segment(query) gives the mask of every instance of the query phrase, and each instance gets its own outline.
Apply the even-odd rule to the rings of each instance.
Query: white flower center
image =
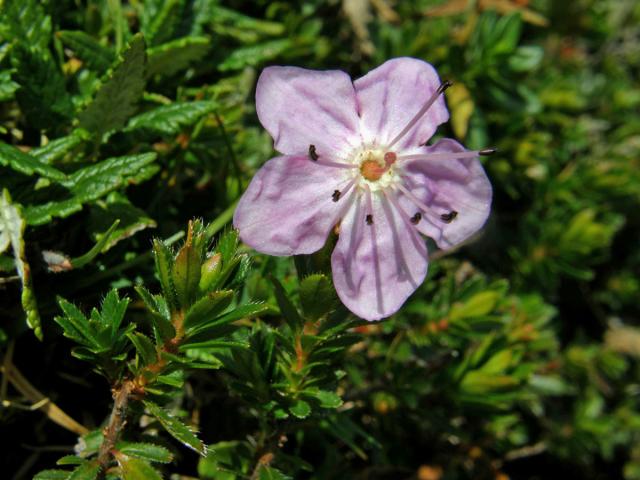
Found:
[[[395,162],[397,157],[395,153],[376,147],[362,147],[356,151],[350,156],[349,163],[356,166],[352,171],[355,182],[358,187],[371,190],[372,192],[387,188],[395,184],[399,181],[399,176],[396,170]]]

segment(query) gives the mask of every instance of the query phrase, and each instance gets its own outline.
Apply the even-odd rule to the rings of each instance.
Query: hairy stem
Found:
[[[127,380],[113,390],[114,403],[108,424],[103,431],[104,438],[99,451],[98,462],[101,467],[103,472],[109,464],[112,458],[115,446],[121,432],[126,422],[126,416],[128,403],[132,392],[134,388],[134,382]]]

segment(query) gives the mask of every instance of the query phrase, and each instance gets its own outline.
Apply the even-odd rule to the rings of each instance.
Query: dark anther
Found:
[[[316,149],[315,145],[311,144],[309,147],[309,149],[308,154],[311,160],[316,161],[317,161],[319,157],[316,151]]]
[[[416,212],[415,214],[410,220],[412,224],[417,225],[420,221],[422,219],[422,215],[420,212]]]
[[[437,92],[437,93],[441,94],[450,87],[452,86],[452,82],[448,80],[446,80],[438,87]]]
[[[373,222],[373,218],[372,214],[367,214],[365,218],[367,225],[371,225],[375,222]]]
[[[332,195],[332,199],[335,203],[336,202],[341,198],[341,193],[339,190],[335,190]]]
[[[446,223],[450,223],[457,217],[458,213],[457,211],[453,210],[448,213],[442,214],[440,216],[441,220],[445,222]]]
[[[487,148],[489,149],[484,149],[479,151],[479,155],[484,156],[488,156],[493,154],[498,150],[495,148]]]

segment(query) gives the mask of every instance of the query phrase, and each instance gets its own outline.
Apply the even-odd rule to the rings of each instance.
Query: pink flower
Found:
[[[443,249],[451,248],[467,239],[481,228],[489,216],[492,188],[477,156],[491,151],[469,151],[452,139],[443,139],[431,146],[424,146],[439,126],[449,118],[442,94],[449,84],[442,84],[432,66],[418,59],[398,58],[388,61],[354,82],[343,71],[315,71],[294,67],[268,67],[262,73],[257,83],[256,104],[259,119],[275,141],[275,149],[283,155],[272,159],[258,171],[240,201],[234,216],[234,224],[246,244],[263,253],[279,256],[313,253],[322,247],[332,229],[338,225],[339,237],[332,255],[333,280],[340,299],[353,313],[367,320],[377,320],[395,313],[424,280],[429,262],[425,241],[420,234],[430,237]]]

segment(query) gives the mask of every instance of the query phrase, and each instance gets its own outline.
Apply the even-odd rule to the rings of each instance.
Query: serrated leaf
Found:
[[[161,74],[169,76],[187,68],[191,64],[205,57],[209,51],[210,45],[210,39],[207,37],[185,37],[148,49],[148,63],[147,76],[151,77],[158,74]]]
[[[344,403],[340,397],[337,393],[325,390],[315,389],[308,389],[304,391],[304,394],[308,395],[314,398],[319,401],[320,407],[330,409],[334,409],[339,407]]]
[[[173,459],[172,453],[166,448],[155,444],[145,443],[119,442],[116,447],[118,451],[127,455],[127,456],[160,463],[170,463]]]
[[[100,465],[95,461],[86,461],[76,468],[71,474],[68,478],[68,480],[95,480],[97,476],[101,469]]]
[[[88,139],[88,133],[82,129],[75,129],[70,135],[53,140],[41,147],[35,148],[29,152],[29,155],[33,156],[41,163],[49,165],[60,159],[70,152],[79,145]]]
[[[58,465],[78,465],[86,461],[82,458],[76,455],[66,455],[57,460],[56,463]]]
[[[232,322],[245,318],[250,318],[271,310],[271,306],[264,304],[249,304],[240,306],[214,320],[213,322],[205,324],[193,329],[190,333],[190,336],[186,343],[190,341],[203,341],[209,338],[217,338],[225,326]]]
[[[33,480],[67,480],[72,472],[68,471],[60,470],[56,470],[50,469],[52,470],[45,470],[38,473],[33,477]]]
[[[128,298],[119,299],[117,290],[113,289],[107,293],[102,303],[101,316],[106,325],[111,325],[111,334],[112,338],[115,338],[117,333],[124,318],[129,302]]]
[[[129,457],[120,455],[116,457],[120,467],[121,475],[123,480],[162,480],[162,477],[159,472],[152,467],[147,461],[137,458],[129,458]]]
[[[40,322],[40,317],[33,289],[31,270],[30,266],[26,259],[24,239],[23,236],[26,223],[22,215],[21,209],[17,206],[13,204],[7,189],[4,189],[0,198],[0,253],[7,249],[11,244],[13,252],[15,266],[22,284],[21,303],[26,316],[27,323],[34,331],[37,338],[42,339],[42,332]]]
[[[132,39],[128,47],[122,54],[120,60],[103,81],[94,99],[79,116],[80,126],[93,133],[99,138],[104,134],[112,130],[121,128],[129,117],[135,112],[137,103],[141,97],[144,90],[146,63],[145,41],[141,34],[136,34]]]
[[[291,414],[300,419],[306,418],[311,412],[311,408],[309,404],[305,401],[299,398],[293,405],[288,408]]]
[[[42,162],[38,159],[28,154],[24,153],[18,149],[3,142],[0,142],[0,165],[7,166],[26,175],[31,175],[35,173],[51,180],[62,180],[66,177],[64,173]]]
[[[117,189],[123,188],[130,184],[140,183],[150,178],[158,171],[158,167],[152,164],[156,157],[155,152],[137,155],[110,158],[99,163],[82,168],[70,175],[61,183],[70,190],[74,197],[65,200],[49,202],[45,204],[28,206],[25,210],[25,218],[30,225],[38,225],[49,222],[54,217],[64,218],[80,210],[83,204],[94,201]]]
[[[274,286],[274,293],[279,307],[283,317],[293,330],[299,330],[304,326],[304,322],[298,311],[289,298],[286,292],[279,281],[273,276],[271,280]]]
[[[172,39],[175,34],[178,27],[183,16],[183,11],[185,7],[185,0],[165,0],[162,4],[161,8],[150,18],[142,25],[142,30],[150,45],[157,45]]]
[[[97,348],[101,345],[94,333],[89,326],[89,322],[85,315],[73,304],[60,297],[58,297],[58,303],[65,316],[57,316],[53,319],[63,328],[64,335],[85,345],[90,348]]]
[[[192,125],[203,116],[213,111],[217,106],[214,102],[208,101],[195,101],[193,102],[178,102],[168,105],[157,107],[149,111],[134,117],[129,122],[125,131],[141,130],[147,130],[167,134],[178,134],[186,126]]]
[[[147,179],[156,172],[147,168],[158,156],[154,153],[144,153],[144,154],[114,157],[78,170],[61,183],[84,202],[97,199],[116,189],[129,184],[139,183]]]
[[[292,42],[288,39],[279,39],[261,43],[261,44],[238,48],[231,53],[223,62],[218,65],[219,71],[224,71],[241,69],[250,66],[256,66],[260,64],[273,59],[292,47]]]
[[[25,43],[14,43],[11,60],[14,71],[12,77],[21,87],[14,93],[22,111],[33,128],[48,129],[67,123],[73,112],[73,107],[70,96],[66,89],[65,78],[47,49],[36,49]]]
[[[162,344],[167,340],[174,338],[176,334],[175,328],[171,322],[169,309],[164,298],[160,296],[153,295],[142,286],[139,285],[134,288],[143,300],[146,306],[152,315],[152,325],[157,344]]]
[[[185,332],[188,332],[200,326],[211,322],[228,307],[233,299],[234,293],[231,289],[224,291],[215,291],[208,294],[200,299],[190,308],[185,316],[184,325]]]
[[[45,14],[44,10],[40,2],[35,0],[4,0],[2,7],[2,12],[6,19],[5,24],[9,27],[12,37],[22,42],[27,45],[42,49],[46,48],[50,40],[52,27],[51,26],[51,18]]]
[[[25,209],[25,219],[29,225],[38,226],[50,222],[54,217],[65,218],[81,210],[82,210],[82,201],[78,198],[72,198],[61,201],[51,201],[41,205],[27,206]]]
[[[172,416],[155,403],[149,401],[143,400],[143,402],[148,411],[152,414],[173,437],[188,447],[192,449],[201,455],[206,455],[206,447],[188,427],[179,420]]]
[[[86,64],[91,69],[101,74],[108,69],[115,60],[115,54],[108,48],[104,46],[95,38],[82,31],[69,31],[63,30],[55,33],[66,46],[75,52],[76,56]]]
[[[149,365],[155,363],[158,359],[155,346],[151,340],[143,334],[139,332],[131,332],[126,335],[134,345],[138,354],[142,361],[142,365]]]
[[[162,240],[154,239],[153,243],[153,247],[156,269],[164,296],[171,311],[175,311],[179,308],[179,304],[176,293],[172,275],[173,265],[174,260],[173,255],[170,249]]]
[[[326,316],[335,308],[335,304],[337,299],[334,287],[329,279],[324,274],[316,274],[305,277],[301,282],[299,292],[300,300],[305,316],[311,320],[316,321]]]

